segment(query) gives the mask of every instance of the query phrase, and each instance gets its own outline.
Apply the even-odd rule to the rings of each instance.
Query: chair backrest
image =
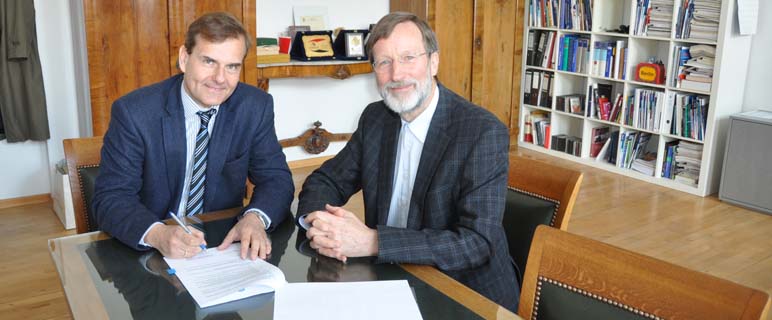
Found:
[[[508,241],[509,251],[517,269],[518,280],[521,284],[533,235],[537,226],[546,225],[563,230],[567,229],[568,223],[583,176],[581,172],[557,166],[543,162],[513,155],[509,160],[509,170],[507,200],[503,223]]]
[[[536,232],[527,265],[518,312],[523,319],[749,319],[765,319],[771,301],[766,293],[715,277],[560,230],[539,226]]]
[[[75,212],[76,228],[78,233],[82,233],[99,230],[91,210],[91,205],[94,193],[94,184],[99,171],[99,165],[101,158],[101,150],[103,142],[103,137],[97,137],[66,139],[63,142],[64,150],[68,171],[72,196],[73,206]]]

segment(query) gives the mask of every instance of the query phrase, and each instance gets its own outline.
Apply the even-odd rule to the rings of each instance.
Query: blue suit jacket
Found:
[[[433,265],[447,274],[496,302],[516,312],[519,296],[519,290],[502,223],[505,203],[508,162],[509,135],[507,129],[495,116],[439,85],[439,102],[428,131],[412,192],[406,229],[386,226],[392,192],[398,140],[401,123],[399,115],[389,110],[382,101],[371,104],[363,112],[357,129],[351,139],[340,153],[326,162],[308,177],[299,196],[298,217],[317,210],[323,210],[326,203],[338,206],[345,204],[352,195],[362,189],[365,208],[365,224],[371,228],[378,228],[378,262],[412,263]]]
[[[168,217],[168,212],[177,212],[184,181],[186,154],[186,142],[184,116],[180,90],[183,77],[181,73],[159,83],[138,89],[118,99],[113,103],[110,125],[104,137],[99,175],[96,181],[93,209],[99,227],[126,244],[137,249],[143,249],[137,243],[150,225]],[[242,206],[247,177],[256,186],[251,201],[245,209],[258,208],[271,218],[273,227],[279,224],[289,215],[289,207],[294,195],[293,180],[275,133],[272,96],[259,89],[240,82],[231,96],[220,107],[209,144],[203,212]]]

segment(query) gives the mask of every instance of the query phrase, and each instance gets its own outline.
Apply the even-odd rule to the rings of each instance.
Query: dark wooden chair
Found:
[[[515,264],[519,283],[522,283],[523,276],[533,235],[537,226],[546,225],[562,230],[566,230],[583,176],[581,172],[557,166],[543,162],[512,155],[509,160],[509,170],[507,200],[503,223],[508,242],[510,254]]]
[[[765,319],[770,305],[769,295],[764,292],[610,245],[553,228],[538,226],[533,240],[521,293],[518,314],[524,319],[753,319]]]
[[[77,233],[82,233],[99,230],[91,210],[91,203],[93,198],[95,181],[99,171],[99,165],[101,158],[101,150],[103,143],[103,137],[100,136],[96,137],[68,139],[63,140],[64,151],[67,164],[69,178],[72,196],[73,206],[75,213],[76,227]]]

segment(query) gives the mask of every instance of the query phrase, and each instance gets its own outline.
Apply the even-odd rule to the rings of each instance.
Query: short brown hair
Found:
[[[438,51],[439,45],[435,33],[424,20],[411,13],[403,12],[392,12],[381,18],[372,30],[370,34],[366,49],[370,57],[370,61],[373,62],[372,48],[377,41],[383,38],[388,38],[398,24],[405,22],[413,22],[419,29],[422,35],[425,51],[430,54]]]
[[[245,47],[245,57],[251,45],[250,36],[239,20],[235,18],[232,14],[225,12],[214,12],[203,15],[195,20],[189,27],[186,36],[184,45],[188,54],[192,54],[192,50],[196,44],[196,36],[200,36],[204,39],[211,42],[218,43],[222,42],[228,39],[237,38],[241,37],[244,41]]]

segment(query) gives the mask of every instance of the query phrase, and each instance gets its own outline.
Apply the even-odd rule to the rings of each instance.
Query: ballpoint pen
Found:
[[[177,215],[172,212],[169,212],[169,214],[178,225],[180,225],[187,234],[192,234],[192,233],[188,227],[177,217]],[[207,249],[206,245],[202,244],[201,243],[200,247],[202,250],[206,250]]]

